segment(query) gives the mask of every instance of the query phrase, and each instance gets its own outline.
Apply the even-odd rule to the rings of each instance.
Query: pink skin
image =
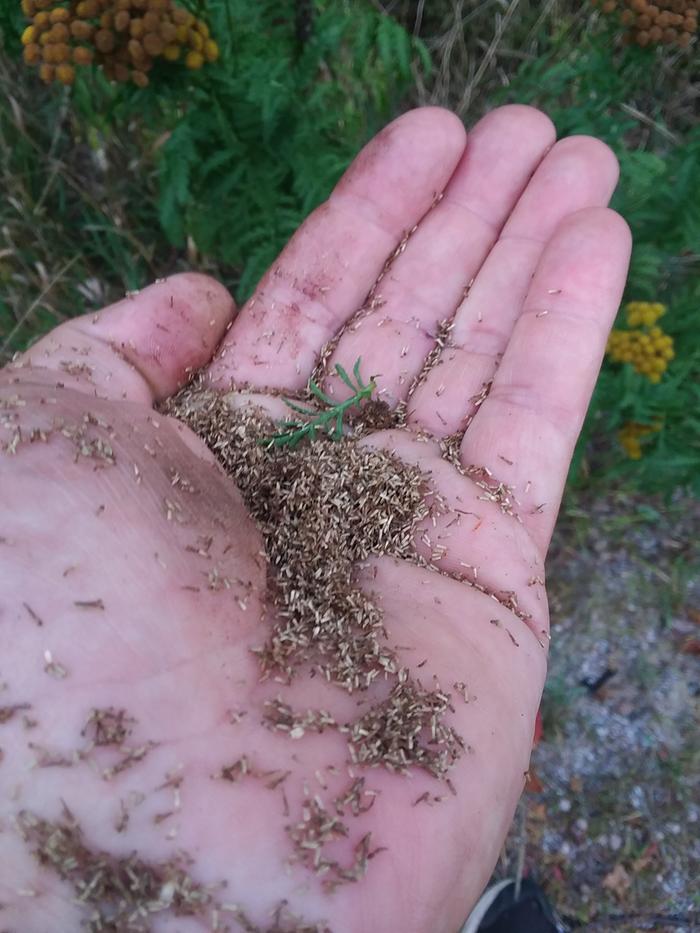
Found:
[[[15,824],[21,810],[59,821],[65,801],[92,849],[159,862],[185,850],[197,883],[226,885],[216,897],[239,904],[263,929],[281,899],[308,922],[326,922],[335,933],[454,931],[489,877],[523,785],[545,671],[548,621],[543,565],[569,462],[624,283],[631,241],[623,221],[604,207],[617,179],[614,158],[599,142],[578,137],[557,143],[547,117],[526,107],[506,107],[481,120],[467,139],[457,118],[436,108],[413,111],[393,123],[365,148],[329,200],[302,226],[226,333],[235,309],[225,290],[202,275],[178,275],[95,315],[65,323],[0,374],[0,442],[8,447],[0,457],[0,635],[2,642],[0,710],[27,703],[0,723],[0,927],[25,933],[78,929],[88,913],[75,903],[73,887],[37,864]],[[391,642],[417,677],[467,685],[467,702],[455,692],[452,723],[471,747],[450,774],[457,795],[422,771],[408,778],[374,768],[363,775],[378,794],[372,810],[349,821],[350,838],[334,844],[333,856],[350,863],[354,843],[371,830],[373,846],[387,846],[370,863],[365,879],[328,894],[307,867],[293,863],[285,826],[298,820],[305,782],[328,803],[348,785],[346,742],[334,731],[293,741],[261,726],[262,704],[279,693],[294,706],[324,707],[343,721],[384,692],[384,684],[352,697],[317,680],[300,680],[291,688],[261,681],[250,649],[265,639],[262,543],[235,490],[196,436],[151,409],[216,354],[208,373],[222,389],[242,384],[264,403],[266,388],[297,390],[306,384],[321,348],[357,310],[406,230],[418,227],[375,291],[382,305],[342,335],[334,356],[348,367],[362,355],[364,376],[376,371],[382,398],[403,399],[440,323],[457,311],[453,340],[424,384],[408,400],[409,430],[378,433],[363,442],[392,450],[427,470],[452,511],[424,529],[431,542],[447,548],[438,566],[474,576],[486,589],[515,591],[527,622],[472,585],[383,557],[358,570],[382,607]],[[122,757],[114,748],[96,748],[70,766],[46,766],[46,755],[69,757],[88,744],[81,731],[93,707],[125,708],[136,721],[129,747],[155,742],[140,761],[106,781],[103,772]],[[463,464],[482,466],[513,488],[520,521],[485,499],[483,490],[440,458],[437,441],[416,437],[415,428],[448,435],[475,415],[460,447]],[[88,425],[90,437],[111,437],[114,465],[78,453],[70,431],[89,413],[110,427]],[[245,753],[257,770],[292,772],[275,790],[252,776],[233,784],[216,776]],[[152,930],[183,933],[212,929],[212,918],[180,918],[167,910],[153,915]],[[32,428],[49,430],[60,417],[66,429],[30,443]],[[492,379],[491,394],[475,413],[473,397]],[[117,832],[122,804],[130,811],[129,823]],[[413,805],[426,792],[444,801]],[[437,192],[445,198],[428,213]],[[232,723],[231,710],[248,714]]]

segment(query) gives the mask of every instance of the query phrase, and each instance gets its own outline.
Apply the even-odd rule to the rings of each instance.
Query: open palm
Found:
[[[555,142],[547,117],[517,105],[492,112],[466,137],[458,119],[439,109],[416,110],[395,121],[365,148],[326,203],[305,222],[237,317],[224,289],[200,275],[176,276],[97,314],[60,327],[0,374],[0,516],[0,640],[0,928],[19,933],[89,929],[176,931],[214,930],[455,931],[488,878],[522,789],[545,671],[548,624],[543,566],[570,459],[624,284],[630,240],[624,221],[604,208],[616,183],[616,160],[600,142],[582,137]],[[203,366],[212,385],[231,391],[231,404],[250,399],[284,415],[280,394],[302,390],[313,372],[332,372],[335,361],[349,368],[360,357],[364,376],[375,374],[381,399],[405,410],[404,426],[362,439],[420,466],[447,504],[445,513],[419,530],[417,548],[443,572],[376,556],[358,572],[380,606],[391,643],[403,646],[402,664],[419,677],[423,666],[452,696],[451,723],[468,745],[446,784],[419,769],[407,777],[378,768],[348,770],[347,740],[333,729],[293,738],[262,726],[263,708],[278,695],[296,708],[325,708],[337,722],[353,717],[359,698],[313,678],[286,686],[261,680],[252,648],[266,637],[263,543],[235,488],[194,433],[152,408]],[[313,802],[331,808],[358,776],[366,778],[358,796],[340,807],[348,832],[325,847],[334,860],[350,866],[368,832],[373,854],[359,880],[328,889],[308,859],[291,861],[293,830]],[[341,395],[343,383],[326,376],[325,391]],[[442,456],[446,437],[462,468]]]

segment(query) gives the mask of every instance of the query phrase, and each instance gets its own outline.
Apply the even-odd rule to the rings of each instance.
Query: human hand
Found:
[[[504,107],[483,119],[466,138],[458,119],[439,109],[413,111],[393,123],[363,150],[330,199],[300,229],[237,317],[226,291],[201,275],[174,276],[93,316],[75,319],[58,328],[0,374],[0,511],[2,682],[0,704],[0,927],[18,933],[80,929],[190,931],[227,929],[369,931],[454,931],[491,873],[524,781],[546,663],[547,615],[543,565],[572,453],[622,291],[631,243],[624,221],[604,208],[618,176],[614,157],[597,141],[578,137],[556,143],[549,119],[526,107]],[[380,556],[366,563],[360,577],[381,608],[390,643],[407,647],[400,660],[416,678],[435,675],[453,699],[449,721],[470,747],[448,774],[455,791],[418,768],[409,777],[382,769],[355,769],[377,795],[371,810],[342,816],[349,834],[327,847],[332,858],[352,865],[355,847],[368,832],[379,851],[362,878],[328,892],[309,866],[295,862],[287,827],[300,821],[307,790],[329,805],[348,788],[347,738],[333,729],[295,741],[261,725],[264,703],[279,694],[296,708],[325,708],[340,722],[356,717],[356,696],[308,677],[287,687],[263,680],[250,649],[265,639],[265,571],[260,537],[236,490],[199,439],[180,423],[152,409],[203,366],[212,385],[283,412],[279,397],[305,388],[323,346],[342,330],[381,274],[372,306],[344,330],[330,359],[377,376],[380,397],[393,406],[406,400],[406,427],[374,433],[361,441],[421,466],[450,509],[416,545],[446,573]],[[439,328],[458,309],[437,363],[407,398]],[[469,425],[457,449],[463,471],[441,457],[440,441]],[[273,918],[280,902],[304,922]],[[417,224],[383,276],[385,262]],[[339,394],[343,386],[329,376],[325,390]],[[376,682],[361,701],[384,695]]]

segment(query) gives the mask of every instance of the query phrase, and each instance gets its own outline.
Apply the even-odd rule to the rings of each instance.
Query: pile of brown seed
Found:
[[[291,677],[298,667],[310,664],[319,668],[327,679],[351,691],[366,688],[378,675],[398,673],[398,665],[393,651],[385,644],[381,610],[352,582],[355,563],[378,553],[412,558],[415,525],[429,512],[424,503],[425,479],[417,468],[407,466],[389,453],[365,449],[349,439],[338,443],[322,437],[294,448],[276,447],[260,442],[275,432],[274,423],[257,409],[232,410],[219,394],[193,386],[182,391],[168,406],[168,411],[187,423],[208,445],[234,479],[263,536],[271,568],[270,594],[278,611],[276,624],[268,641],[260,651],[262,670]]]
[[[450,709],[449,696],[438,690],[426,690],[402,669],[387,639],[380,607],[353,581],[354,566],[372,555],[386,555],[418,561],[414,545],[416,525],[431,512],[425,502],[427,479],[417,467],[405,464],[391,453],[362,447],[351,436],[335,442],[322,436],[291,449],[264,443],[276,431],[275,425],[259,408],[232,409],[223,396],[194,382],[169,401],[165,409],[189,425],[206,443],[238,485],[248,509],[260,528],[270,564],[269,597],[276,610],[272,631],[258,652],[262,672],[290,679],[301,670],[319,671],[327,680],[349,691],[363,690],[380,677],[395,685],[387,698],[365,712],[358,721],[340,727],[347,735],[351,756],[361,765],[382,765],[401,773],[414,766],[442,778],[464,750],[464,742],[443,720]],[[267,710],[269,727],[289,730],[318,729],[321,721],[307,713],[301,717],[284,704]]]
[[[353,762],[366,765],[382,764],[391,770],[404,773],[412,766],[420,767],[437,777],[443,777],[464,751],[464,741],[454,730],[443,722],[445,712],[452,709],[449,695],[437,689],[429,691],[409,681],[400,682],[396,684],[387,700],[373,707],[350,727],[349,744]]]
[[[71,883],[75,891],[77,903],[93,909],[86,928],[91,931],[149,933],[152,915],[167,911],[177,916],[197,916],[213,901],[210,891],[192,881],[181,857],[157,864],[146,863],[134,855],[122,858],[90,849],[85,843],[81,830],[67,809],[61,822],[50,822],[25,811],[19,814],[18,827],[42,864],[53,869],[59,877]]]

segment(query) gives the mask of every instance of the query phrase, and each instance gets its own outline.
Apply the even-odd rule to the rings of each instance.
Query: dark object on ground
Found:
[[[523,879],[516,899],[516,882],[510,879],[494,885],[485,891],[460,933],[566,933],[566,928],[556,916],[541,888],[533,880]]]
[[[608,667],[596,678],[584,678],[580,680],[580,685],[586,687],[589,692],[594,695],[613,677],[617,674],[617,669],[613,669]]]

